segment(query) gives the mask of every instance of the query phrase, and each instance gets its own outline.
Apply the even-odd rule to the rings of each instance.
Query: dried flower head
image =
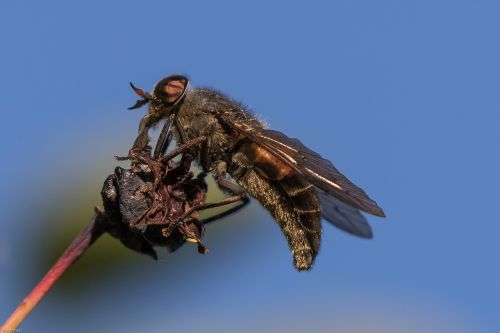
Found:
[[[205,203],[207,188],[203,173],[196,177],[190,170],[192,158],[187,152],[190,147],[201,142],[202,138],[190,142],[163,157],[155,159],[146,155],[137,156],[137,161],[133,163],[131,169],[116,168],[114,173],[107,178],[101,192],[105,210],[107,216],[105,229],[114,237],[118,238],[126,246],[138,252],[157,258],[156,252],[152,246],[164,246],[170,251],[174,251],[187,241],[197,243],[199,253],[207,253],[207,248],[202,244],[203,222],[199,219],[195,208]],[[178,154],[183,154],[179,162],[173,160]]]

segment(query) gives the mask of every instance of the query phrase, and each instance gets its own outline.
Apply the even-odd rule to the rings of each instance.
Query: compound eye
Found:
[[[164,79],[159,82],[155,90],[156,94],[164,100],[168,105],[174,104],[181,99],[184,95],[186,91],[189,82],[186,77],[175,75],[177,76],[171,76]]]
[[[174,79],[176,80],[169,81],[164,87],[164,92],[169,103],[175,103],[183,94],[187,86],[187,81],[182,79]]]

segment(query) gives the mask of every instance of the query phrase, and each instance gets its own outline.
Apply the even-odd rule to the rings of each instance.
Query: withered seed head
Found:
[[[205,253],[209,250],[202,244],[203,224],[194,211],[181,221],[177,219],[195,205],[204,203],[206,198],[207,186],[203,178],[194,178],[193,173],[189,171],[192,159],[188,154],[184,154],[179,163],[172,160],[154,159],[150,157],[143,157],[143,161],[135,162],[131,169],[116,168],[115,173],[107,177],[101,192],[106,213],[108,217],[107,231],[114,237],[120,239],[123,244],[135,251],[147,254],[156,259],[157,256],[153,246],[164,246],[170,251],[174,251],[187,241],[197,243],[199,253]]]

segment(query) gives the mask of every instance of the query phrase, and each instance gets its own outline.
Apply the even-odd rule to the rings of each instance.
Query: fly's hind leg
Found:
[[[239,197],[241,201],[241,204],[231,209],[227,212],[221,213],[225,215],[231,213],[233,210],[236,211],[242,208],[250,202],[246,192],[241,186],[227,179],[228,170],[226,161],[218,161],[215,165],[213,172],[214,177],[219,188],[232,196],[229,198]],[[238,152],[232,156],[231,175],[234,178],[239,179],[248,169],[252,168],[252,163],[248,159],[245,154]]]
[[[240,195],[234,195],[230,197],[216,202],[199,204],[191,208],[180,216],[170,223],[168,227],[161,231],[165,237],[169,237],[172,232],[182,224],[189,216],[197,211],[213,208],[219,207],[242,201],[248,200],[244,192]]]
[[[227,163],[223,161],[218,161],[215,165],[213,172],[214,177],[219,188],[223,191],[232,195],[232,197],[239,197],[242,201],[248,200],[245,190],[237,184],[232,182],[227,179]]]

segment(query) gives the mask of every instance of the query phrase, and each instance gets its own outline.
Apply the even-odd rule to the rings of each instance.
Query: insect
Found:
[[[190,169],[193,159],[188,153],[190,148],[204,142],[204,137],[191,140],[168,153],[155,158],[145,153],[138,156],[138,160],[132,161],[131,169],[115,168],[115,172],[106,178],[101,193],[105,210],[99,212],[101,226],[112,236],[119,239],[125,246],[140,253],[147,254],[157,260],[157,254],[153,246],[160,246],[165,247],[171,252],[175,251],[186,242],[197,244],[199,253],[208,253],[207,249],[202,242],[204,231],[204,225],[230,214],[243,207],[241,204],[201,220],[196,212],[202,209],[192,210],[191,207],[212,206],[205,203],[208,186],[205,181],[206,173],[200,173],[196,178]],[[180,155],[182,156],[178,162],[173,160]]]
[[[205,88],[190,89],[187,76],[173,75],[160,80],[149,94],[131,84],[135,93],[141,97],[130,110],[149,104],[148,113],[141,121],[138,136],[129,154],[130,158],[138,156],[146,149],[149,139],[148,130],[162,120],[166,120],[159,139],[169,143],[171,128],[177,142],[181,144],[198,137],[206,137],[202,144],[195,147],[191,152],[205,173],[211,172],[220,188],[231,195],[226,201],[244,200],[248,194],[256,199],[269,211],[281,228],[289,244],[297,271],[311,268],[320,246],[321,228],[321,216],[343,230],[358,236],[372,238],[372,230],[359,210],[384,218],[384,212],[365,192],[350,181],[335,168],[333,164],[305,146],[298,139],[290,138],[281,132],[267,129],[261,121],[242,106],[217,91]],[[161,155],[161,146],[154,151],[154,156]]]

